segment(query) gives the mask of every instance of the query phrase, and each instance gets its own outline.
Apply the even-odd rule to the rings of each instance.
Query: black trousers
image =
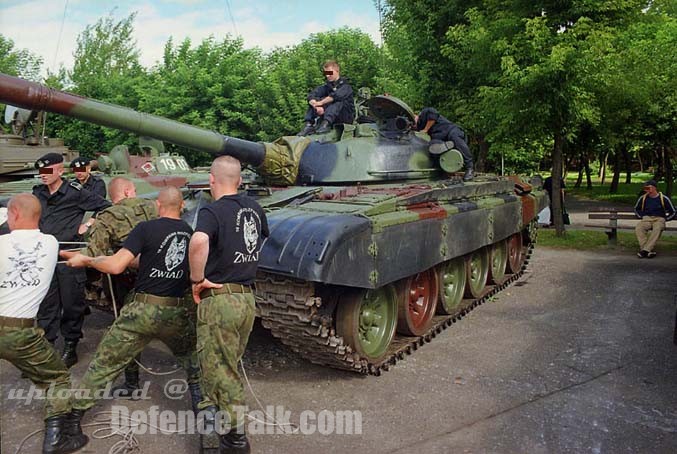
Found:
[[[465,137],[465,133],[459,128],[455,127],[450,130],[445,138],[431,138],[431,143],[439,143],[447,141],[453,141],[455,148],[461,152],[463,158],[465,169],[472,169],[474,167],[472,154],[467,144]]]
[[[45,338],[52,343],[56,340],[60,332],[64,339],[68,341],[78,341],[82,336],[82,328],[86,304],[84,296],[84,290],[86,278],[85,270],[81,268],[71,268],[58,263],[47,294],[40,305],[37,317],[38,324],[45,332]]]
[[[335,101],[324,107],[324,116],[318,116],[313,107],[309,107],[304,118],[305,122],[313,122],[319,118],[327,121],[331,125],[338,123],[345,123],[352,124],[354,120],[354,110],[351,109],[348,102],[340,101]]]

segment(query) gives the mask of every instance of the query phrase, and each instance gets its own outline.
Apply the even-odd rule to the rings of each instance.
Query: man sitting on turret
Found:
[[[415,118],[415,126],[417,130],[428,134],[431,138],[431,144],[443,144],[450,141],[453,142],[453,148],[459,150],[463,158],[465,168],[464,181],[468,181],[473,179],[473,158],[465,139],[465,133],[459,126],[453,123],[440,114],[437,110],[431,107],[425,107],[421,111]]]
[[[316,88],[307,95],[309,107],[305,116],[305,127],[298,135],[305,136],[313,133],[322,134],[329,132],[335,123],[353,123],[355,116],[355,109],[352,88],[345,77],[340,77],[340,69],[337,61],[329,60],[323,64],[323,71],[326,78],[326,83]],[[321,122],[316,131],[315,125],[319,118]]]

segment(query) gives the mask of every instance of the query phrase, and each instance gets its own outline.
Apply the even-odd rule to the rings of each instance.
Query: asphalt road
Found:
[[[288,351],[259,326],[253,333],[244,362],[253,390],[264,405],[283,406],[296,424],[306,410],[306,431],[328,431],[339,416],[321,418],[320,410],[360,412],[362,434],[258,434],[250,436],[256,453],[393,453],[677,453],[677,346],[673,345],[677,292],[677,256],[664,254],[653,260],[639,260],[630,253],[557,251],[537,248],[526,276],[491,302],[483,305],[381,377],[364,377],[311,365]],[[22,438],[42,425],[42,402],[25,403],[7,398],[10,389],[30,386],[8,362],[0,363],[2,453],[12,453]],[[137,436],[143,454],[198,453],[198,435],[143,435]],[[152,377],[148,401],[122,402],[131,412],[159,405],[161,410],[188,410],[188,399],[172,400],[164,396],[163,388],[169,379],[183,377],[181,373],[166,377]],[[80,346],[81,362],[72,370],[75,381],[79,380],[110,317],[97,311],[86,322],[87,340]],[[154,343],[144,352],[144,362],[159,370],[170,370],[175,364],[163,345]],[[82,452],[103,453],[115,442],[115,438],[93,440]],[[86,415],[85,423],[93,423],[95,412],[107,410],[121,401],[103,401]],[[22,453],[39,452],[40,434],[29,441]],[[259,407],[251,393],[247,391],[250,410]],[[86,427],[90,436],[96,427]]]

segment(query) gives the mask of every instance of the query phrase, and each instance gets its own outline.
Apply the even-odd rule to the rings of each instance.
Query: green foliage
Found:
[[[266,58],[265,83],[261,94],[266,110],[262,127],[269,139],[283,135],[294,134],[300,127],[307,107],[306,96],[311,89],[323,83],[322,64],[327,60],[336,60],[341,68],[341,75],[348,78],[355,92],[361,87],[365,86],[380,91],[379,76],[379,65],[381,61],[381,52],[368,35],[358,30],[347,28],[340,29],[311,35],[296,46],[276,49]]]
[[[42,59],[36,56],[26,49],[16,49],[15,44],[12,40],[7,38],[0,34],[0,72],[7,74],[21,77],[30,80],[37,81],[39,77],[39,73],[42,63]]]

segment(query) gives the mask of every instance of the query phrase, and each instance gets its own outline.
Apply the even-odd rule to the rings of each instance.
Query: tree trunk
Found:
[[[639,164],[639,170],[640,172],[644,172],[644,164],[642,158],[642,154],[640,150],[637,154],[637,156]]]
[[[565,139],[561,131],[557,130],[554,139],[554,146],[552,156],[552,216],[557,236],[565,236],[565,227],[563,221],[563,208],[562,199],[559,195],[561,194],[561,179],[563,172],[563,157],[562,152]]]
[[[581,164],[578,173],[577,179],[574,185],[574,188],[580,188],[582,181],[584,169],[584,168],[581,162]]]
[[[604,152],[600,158],[600,171],[601,185],[603,186],[605,182],[606,174],[607,160],[608,156],[608,152]]]
[[[623,144],[622,150],[623,154],[624,161],[626,168],[626,175],[625,184],[629,184],[631,183],[632,173],[632,164],[630,156],[628,149],[627,144]]]
[[[613,165],[614,171],[611,184],[609,190],[609,194],[614,194],[618,193],[618,188],[620,179],[621,167],[620,163],[621,151],[617,149],[614,154],[613,159]],[[621,145],[622,148],[625,145]]]
[[[587,187],[588,190],[592,190],[591,170],[589,164],[588,158],[586,155],[585,160],[585,171],[586,175]]]
[[[478,135],[477,139],[479,147],[479,152],[477,158],[475,162],[475,170],[478,172],[485,172],[487,157],[489,148],[489,144],[486,141],[483,135]]]

